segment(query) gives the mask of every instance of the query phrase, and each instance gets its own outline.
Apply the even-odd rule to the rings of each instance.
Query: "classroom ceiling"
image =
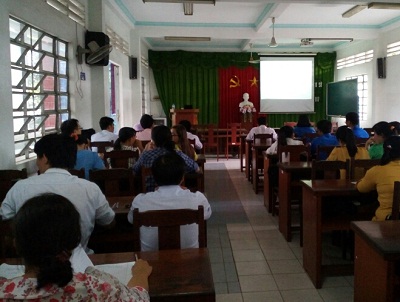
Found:
[[[223,51],[229,52],[252,51],[259,53],[290,52],[315,52],[332,51],[349,43],[355,43],[359,41],[376,39],[381,33],[400,26],[400,1],[394,7],[388,8],[388,4],[396,4],[396,1],[375,1],[374,7],[383,2],[387,4],[385,9],[367,8],[373,2],[355,1],[333,1],[301,0],[293,1],[279,0],[275,1],[263,0],[215,0],[215,4],[204,4],[194,3],[190,4],[149,2],[141,0],[109,0],[110,4],[118,10],[135,29],[151,50],[177,50],[218,52]],[[184,41],[166,40],[165,36],[182,37],[210,37],[210,41]],[[272,23],[272,17],[276,17],[274,34],[278,47],[269,47],[273,33]],[[319,38],[311,45],[300,47],[301,39]],[[349,17],[341,17],[344,13],[356,6],[360,11]],[[193,8],[193,15],[184,15],[184,5],[188,6]],[[353,42],[337,40],[351,37]],[[180,0],[168,0],[175,3]],[[317,40],[322,38],[331,40]]]

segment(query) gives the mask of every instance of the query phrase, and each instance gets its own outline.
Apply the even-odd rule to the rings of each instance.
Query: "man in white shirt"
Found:
[[[34,150],[37,155],[37,164],[40,174],[19,181],[10,189],[1,205],[0,212],[2,219],[10,219],[14,217],[18,211],[27,200],[35,196],[45,193],[51,193],[58,194],[66,198],[72,202],[80,214],[81,232],[81,244],[88,254],[93,252],[87,246],[91,234],[94,228],[95,223],[101,225],[110,227],[114,225],[114,213],[104,195],[96,184],[84,179],[79,178],[70,174],[66,169],[73,168],[76,160],[77,148],[76,144],[72,138],[56,134],[50,134],[41,138],[35,145]]]
[[[252,141],[254,137],[254,134],[272,134],[275,142],[277,139],[277,134],[274,129],[267,126],[266,117],[259,117],[257,120],[259,126],[257,127],[253,127],[249,132],[246,138],[246,140],[248,140]]]
[[[152,166],[152,172],[155,180],[159,187],[153,192],[149,192],[145,194],[140,194],[134,198],[128,217],[129,222],[133,224],[133,212],[134,208],[138,208],[140,212],[152,210],[183,209],[192,209],[197,210],[199,205],[204,206],[204,219],[206,220],[210,217],[212,212],[210,204],[202,192],[193,192],[180,186],[183,180],[185,165],[184,161],[176,152],[171,152],[160,156],[154,162]],[[158,231],[156,227],[141,227],[140,233],[141,247],[141,251],[158,250]],[[190,225],[181,226],[181,248],[199,248],[198,235],[198,227],[195,223]]]
[[[190,140],[194,140],[195,142],[194,146],[193,146],[196,150],[197,153],[200,153],[197,151],[200,151],[203,147],[203,145],[200,140],[198,136],[190,132],[191,128],[191,124],[190,121],[186,120],[182,120],[178,123],[185,127],[187,134],[187,138]]]
[[[118,136],[118,135],[114,133],[114,121],[112,118],[108,117],[102,117],[99,122],[99,123],[101,130],[100,132],[96,133],[91,136],[91,142],[100,142],[111,141],[115,142],[117,140]]]

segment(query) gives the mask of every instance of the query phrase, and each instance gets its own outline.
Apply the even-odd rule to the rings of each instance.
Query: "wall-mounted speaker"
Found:
[[[137,58],[133,57],[129,57],[129,78],[132,79],[137,79]]]
[[[382,79],[386,78],[386,57],[382,57],[384,58],[377,58],[377,66],[378,78],[382,78]]]
[[[89,49],[88,43],[94,41],[101,47],[105,46],[110,44],[108,36],[102,32],[96,32],[86,31],[85,38],[85,49]],[[95,63],[88,63],[87,59],[90,54],[89,52],[85,57],[86,64],[91,65],[103,66],[107,66],[109,62],[109,57],[108,55],[106,56],[101,60]]]

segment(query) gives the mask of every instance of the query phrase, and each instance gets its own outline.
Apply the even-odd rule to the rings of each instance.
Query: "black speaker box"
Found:
[[[96,32],[86,31],[85,38],[85,49],[89,49],[88,43],[92,42],[90,41],[96,41],[99,46],[100,47],[111,44],[108,36],[102,32]],[[86,64],[100,66],[107,66],[109,62],[109,57],[108,55],[104,58],[98,62],[89,64],[87,61],[87,59],[90,54],[89,52],[85,57]]]
[[[137,58],[133,57],[129,57],[129,78],[132,79],[137,79]]]
[[[382,57],[384,58],[377,58],[377,64],[378,78],[382,78],[382,79],[386,78],[386,57]]]

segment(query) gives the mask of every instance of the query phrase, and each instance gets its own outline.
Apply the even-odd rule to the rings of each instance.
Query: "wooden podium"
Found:
[[[170,113],[172,122],[172,126],[177,124],[182,120],[188,120],[192,125],[198,125],[198,117],[199,109],[170,109]]]

